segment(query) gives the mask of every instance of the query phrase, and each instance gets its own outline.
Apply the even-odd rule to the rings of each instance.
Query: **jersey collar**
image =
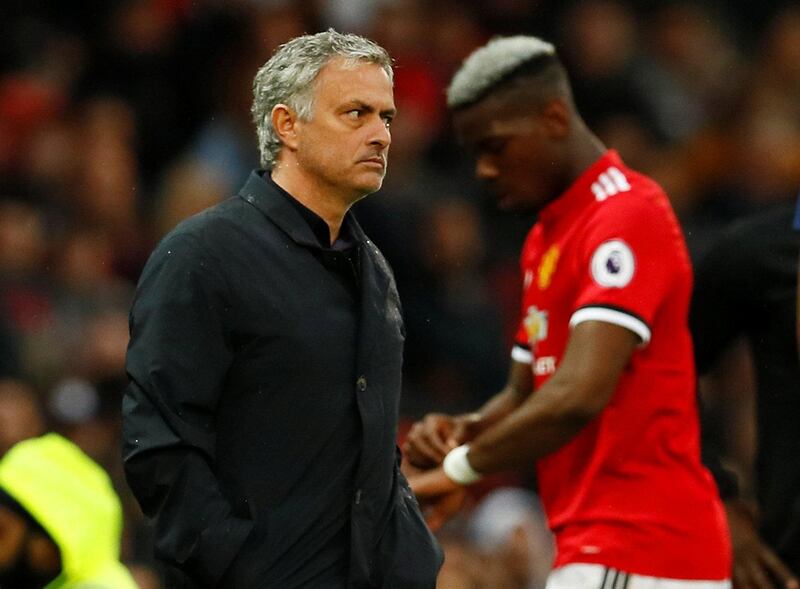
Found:
[[[572,185],[557,198],[540,211],[539,219],[542,223],[551,224],[564,216],[584,208],[587,204],[597,201],[591,189],[591,185],[604,170],[611,166],[621,167],[624,165],[617,151],[611,148],[592,164],[574,181]]]

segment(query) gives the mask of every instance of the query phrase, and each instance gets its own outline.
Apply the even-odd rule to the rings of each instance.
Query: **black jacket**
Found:
[[[791,228],[795,203],[783,203],[735,224],[723,233],[697,267],[691,318],[691,325],[695,343],[698,373],[707,372],[738,337],[745,337],[750,345],[756,370],[757,444],[755,483],[759,505],[761,534],[796,574],[800,574],[800,437],[797,433],[797,417],[800,413],[800,366],[795,331],[798,253],[800,249],[800,235]]]
[[[343,228],[358,245],[358,290],[341,278],[342,253],[322,246],[299,211],[269,180],[253,173],[240,194],[182,223],[160,243],[143,270],[130,318],[131,338],[126,365],[130,381],[123,403],[126,476],[145,513],[155,519],[156,555],[168,564],[170,587],[280,588],[305,587],[365,587],[433,588],[442,556],[399,469],[396,439],[404,333],[396,287],[386,260],[349,214]]]

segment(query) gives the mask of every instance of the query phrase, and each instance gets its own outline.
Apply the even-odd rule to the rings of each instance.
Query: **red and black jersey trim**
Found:
[[[581,307],[574,312],[569,322],[570,327],[574,327],[580,323],[591,320],[602,321],[621,326],[631,331],[639,337],[643,346],[648,344],[652,335],[650,326],[642,317],[624,308],[612,305],[600,304],[588,304]]]
[[[628,315],[642,323],[649,328],[652,328],[645,319],[639,315],[623,307],[607,304],[587,304],[578,308],[575,312],[585,309],[592,309],[594,308],[607,309]]]

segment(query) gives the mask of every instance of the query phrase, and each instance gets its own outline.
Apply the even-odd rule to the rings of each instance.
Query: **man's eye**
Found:
[[[389,117],[385,117],[384,119],[384,123],[386,128],[390,128],[393,121],[393,118]]]
[[[361,110],[359,109],[353,109],[355,110],[348,111],[346,114],[348,118],[354,121],[359,119],[359,118],[361,114]]]

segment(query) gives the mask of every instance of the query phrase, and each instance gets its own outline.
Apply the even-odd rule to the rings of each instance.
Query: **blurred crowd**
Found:
[[[88,0],[67,4],[44,0],[5,0],[0,5],[0,455],[16,442],[52,429],[68,436],[109,471],[123,499],[126,517],[123,556],[144,588],[160,587],[153,568],[149,530],[124,483],[120,461],[119,404],[126,383],[124,360],[128,336],[127,315],[137,277],[155,243],[180,220],[233,194],[259,160],[249,111],[253,74],[279,44],[297,35],[330,28],[367,35],[386,47],[396,62],[395,97],[398,108],[385,187],[356,206],[357,217],[395,268],[407,326],[403,416],[408,422],[429,411],[456,412],[477,406],[502,386],[518,315],[517,254],[532,218],[502,214],[472,176],[472,162],[457,146],[448,123],[443,94],[452,73],[469,52],[495,34],[531,33],[555,42],[573,78],[577,104],[590,126],[631,165],[663,184],[683,224],[693,257],[701,257],[715,235],[732,221],[778,201],[795,198],[800,181],[800,4],[789,2],[554,0],[294,0]],[[540,588],[552,553],[529,481],[502,479],[481,487],[471,499],[471,509],[440,532],[448,554],[440,585],[445,588]]]

